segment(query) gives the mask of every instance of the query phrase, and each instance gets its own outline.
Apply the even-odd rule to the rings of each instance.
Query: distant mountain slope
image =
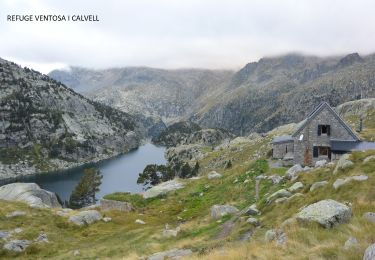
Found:
[[[352,128],[358,131],[360,128],[361,123],[360,122],[362,118],[362,131],[359,132],[360,137],[364,140],[369,141],[375,141],[375,98],[370,98],[368,99],[363,99],[347,102],[338,106],[337,110],[342,117],[352,126]]]
[[[145,68],[132,68],[101,70],[89,70],[78,68],[73,68],[69,71],[54,71],[49,75],[75,88],[80,89],[94,99],[121,109],[126,112],[160,116],[167,121],[189,120],[197,123],[205,128],[223,128],[237,134],[245,135],[251,132],[265,132],[279,125],[302,120],[310,110],[322,101],[327,101],[333,106],[352,100],[375,97],[375,54],[362,57],[356,53],[343,56],[325,58],[292,54],[271,58],[264,58],[248,64],[236,73],[225,71],[193,70],[165,70]]]
[[[263,132],[283,124],[302,120],[310,110],[322,101],[327,101],[333,106],[363,97],[375,97],[375,55],[361,57],[357,54],[351,54],[344,57],[319,58],[292,54],[274,58],[265,58],[248,64],[234,75],[225,91],[215,102],[209,102],[191,117],[196,122],[205,127],[219,127],[227,129],[239,134],[244,134],[254,131]]]
[[[67,167],[79,163],[105,158],[137,147],[141,137],[133,116],[96,102],[90,100],[45,75],[28,69],[24,69],[13,63],[0,58],[0,179],[58,168]]]
[[[115,69],[95,70],[73,67],[69,70],[58,70],[52,71],[49,75],[53,78],[94,99],[132,114],[141,112],[145,115],[149,115],[162,117],[166,121],[175,120],[190,115],[198,107],[203,106],[206,99],[216,93],[221,93],[221,89],[227,85],[234,72],[228,71],[217,71],[198,69],[167,70],[142,67],[119,68]]]

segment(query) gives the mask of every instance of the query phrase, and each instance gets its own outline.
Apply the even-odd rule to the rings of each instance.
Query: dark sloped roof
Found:
[[[323,108],[328,108],[328,109],[344,127],[354,139],[358,141],[360,140],[356,134],[354,132],[345,122],[330,105],[326,102],[321,102],[308,116],[303,122],[297,129],[293,134],[292,137],[294,137],[298,135],[313,118],[315,118],[315,116],[319,114],[319,112],[323,110]]]
[[[287,135],[283,135],[285,136],[281,136],[275,137],[272,141],[272,143],[279,143],[288,142],[292,142],[294,141],[292,137],[293,136]]]
[[[371,150],[375,150],[375,142],[354,141],[346,141],[336,140],[332,140],[331,143],[331,150],[334,151],[358,151]]]

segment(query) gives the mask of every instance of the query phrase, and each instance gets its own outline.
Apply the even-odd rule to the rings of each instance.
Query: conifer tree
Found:
[[[96,193],[99,192],[102,178],[100,171],[94,168],[84,169],[84,173],[79,182],[72,193],[69,200],[69,207],[74,208],[81,208],[93,204],[97,201],[96,197]]]

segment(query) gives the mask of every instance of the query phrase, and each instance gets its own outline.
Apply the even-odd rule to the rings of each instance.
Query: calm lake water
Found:
[[[90,164],[72,169],[26,177],[19,180],[19,182],[35,182],[42,188],[57,193],[62,200],[68,200],[71,193],[79,181],[83,174],[83,170],[88,167],[95,167],[100,170],[103,176],[102,183],[100,187],[100,191],[97,195],[97,198],[102,198],[104,195],[115,192],[126,192],[126,191],[135,193],[143,191],[143,186],[137,184],[137,179],[140,172],[142,172],[146,165],[151,164],[165,164],[166,162],[164,155],[165,148],[156,146],[152,144],[145,144],[137,149],[120,156],[94,164]]]

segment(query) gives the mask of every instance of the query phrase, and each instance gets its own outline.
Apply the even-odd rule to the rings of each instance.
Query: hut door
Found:
[[[328,156],[330,162],[331,160],[331,150],[332,149],[328,148]]]
[[[304,154],[304,165],[307,166],[311,166],[312,162],[311,153],[309,148],[306,148]]]

